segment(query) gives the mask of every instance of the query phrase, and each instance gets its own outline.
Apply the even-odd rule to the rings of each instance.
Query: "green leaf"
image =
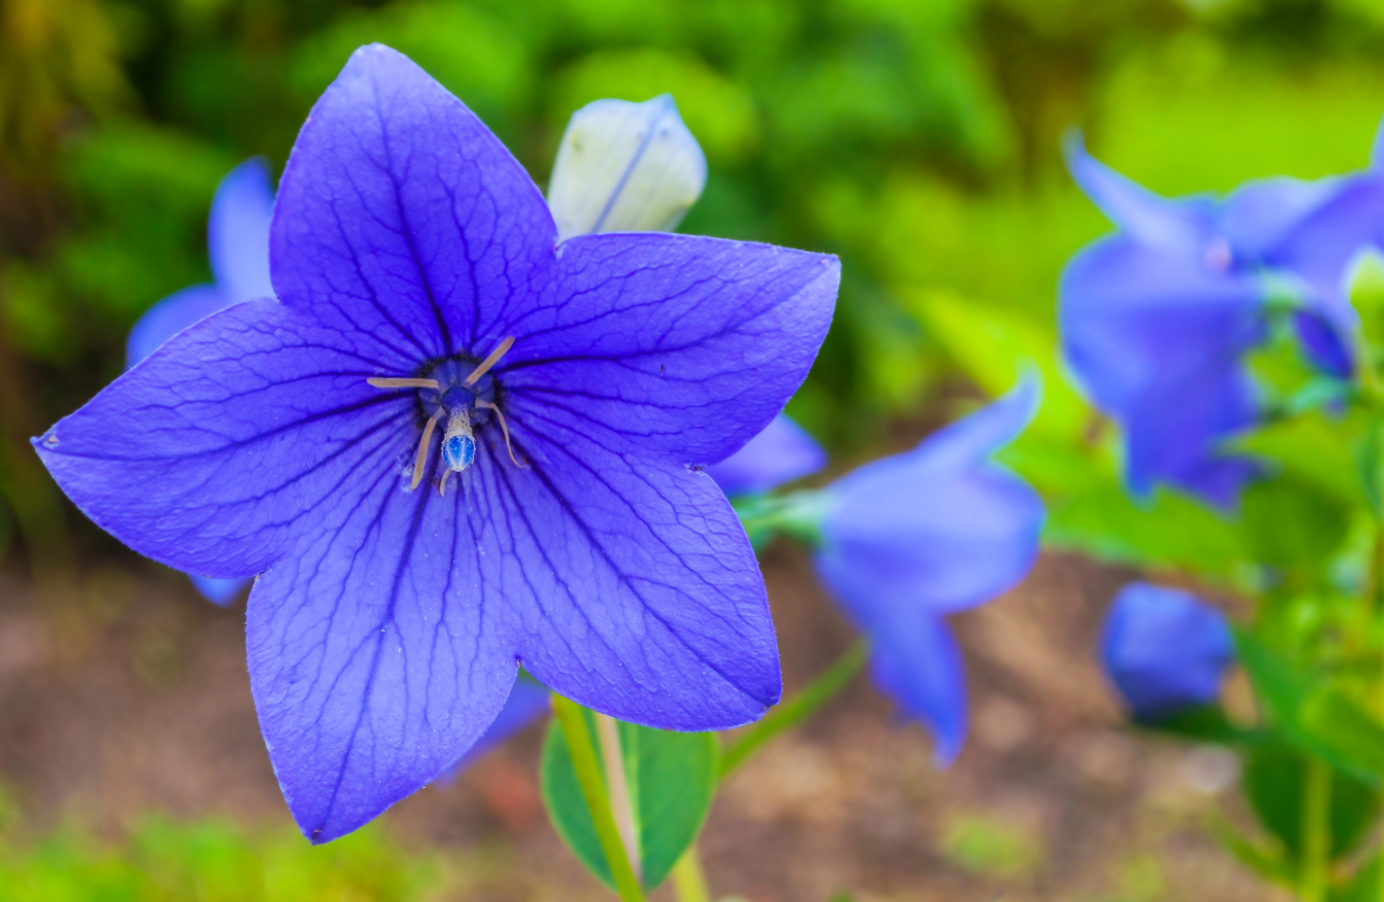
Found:
[[[1254,483],[1244,494],[1240,522],[1253,559],[1273,567],[1288,577],[1310,584],[1312,577],[1321,575],[1326,564],[1345,542],[1350,522],[1350,505],[1286,469],[1275,478]],[[1342,465],[1348,472],[1351,468],[1347,462]]]
[[[1384,728],[1367,712],[1341,691],[1327,688],[1314,691],[1303,703],[1299,716],[1303,731],[1353,768],[1366,771],[1377,779],[1384,776]]]
[[[1238,657],[1249,676],[1257,698],[1271,721],[1289,741],[1360,781],[1378,785],[1384,778],[1384,726],[1341,690],[1309,679],[1294,671],[1287,662],[1250,633],[1240,630],[1236,636]]]
[[[714,796],[720,747],[713,733],[682,733],[652,729],[620,722],[619,730],[625,769],[640,851],[640,872],[646,889],[658,887],[697,836]],[[612,885],[609,869],[579,786],[563,732],[555,723],[547,732],[540,770],[543,795],[553,824],[579,860],[602,882]],[[590,712],[586,712],[593,737],[597,728]]]
[[[1288,857],[1300,861],[1304,848],[1301,832],[1305,820],[1302,811],[1308,761],[1307,753],[1283,741],[1266,741],[1252,745],[1246,755],[1242,783],[1245,796],[1265,829],[1279,839]],[[1377,794],[1368,784],[1338,769],[1333,769],[1331,788],[1331,856],[1340,857],[1356,847],[1367,831],[1375,815],[1378,803]]]
[[[1365,864],[1358,868],[1353,876],[1341,885],[1332,889],[1329,898],[1331,902],[1377,902],[1380,898],[1380,857],[1374,854]]]
[[[1217,705],[1200,705],[1179,710],[1156,720],[1140,721],[1135,724],[1141,729],[1173,736],[1186,740],[1227,745],[1236,745],[1255,741],[1261,736],[1259,732],[1244,729],[1229,721],[1223,709]]]

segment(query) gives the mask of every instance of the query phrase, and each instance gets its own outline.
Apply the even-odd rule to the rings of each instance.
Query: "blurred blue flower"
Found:
[[[231,305],[254,298],[274,296],[269,275],[269,227],[274,198],[267,165],[257,158],[242,162],[223,179],[214,195],[208,223],[208,243],[215,284],[190,286],[154,304],[133,326],[127,338],[127,367],[133,367],[182,330]],[[219,605],[229,605],[250,583],[251,579],[225,579],[189,573],[192,584],[208,600]]]
[[[929,437],[914,450],[867,464],[832,484],[824,491],[820,547],[815,560],[822,579],[871,644],[874,679],[908,714],[926,724],[936,737],[936,760],[946,765],[959,753],[966,733],[965,681],[961,656],[943,616],[980,605],[1019,583],[1035,562],[1044,515],[1043,502],[1025,482],[990,460],[992,453],[1018,436],[1031,420],[1039,403],[1039,383],[1031,375],[1006,397]]]
[[[305,835],[321,843],[353,830],[451,767],[493,724],[513,689],[519,665],[557,693],[628,722],[689,732],[723,729],[757,720],[782,694],[778,656],[762,578],[743,529],[716,483],[696,465],[726,458],[766,426],[805,377],[830,323],[840,275],[836,258],[754,243],[654,233],[583,235],[558,243],[554,219],[527,173],[472,112],[404,56],[376,44],[356,52],[303,125],[280,183],[269,240],[276,299],[241,302],[192,325],[33,443],[58,484],[93,520],[137,551],[177,568],[226,577],[257,575],[246,612],[249,672],[261,728],[286,801]]]
[[[1214,703],[1218,698],[1223,675],[1234,659],[1234,640],[1228,623],[1221,613],[1184,591],[1142,583],[1132,583],[1120,591],[1107,615],[1101,638],[1101,659],[1106,672],[1133,716],[1139,720],[1154,721],[1188,707]]]
[[[765,492],[785,483],[818,472],[826,466],[827,456],[821,445],[785,414],[779,414],[766,428],[735,453],[720,463],[707,466],[706,470],[729,497]]]
[[[1060,328],[1065,357],[1096,405],[1117,421],[1124,430],[1127,484],[1137,496],[1146,496],[1158,482],[1181,488],[1224,510],[1233,508],[1245,483],[1259,473],[1255,463],[1222,450],[1225,441],[1253,426],[1259,419],[1258,396],[1244,362],[1245,353],[1266,339],[1271,299],[1293,304],[1294,320],[1304,352],[1325,373],[1343,379],[1353,374],[1352,344],[1355,320],[1343,282],[1352,258],[1384,230],[1384,190],[1377,172],[1311,182],[1282,178],[1249,183],[1223,200],[1204,195],[1170,200],[1153,194],[1091,158],[1074,136],[1067,144],[1068,165],[1076,181],[1119,231],[1090,245],[1070,260],[1061,282]]]
[[[254,158],[241,163],[222,180],[213,198],[208,225],[208,246],[215,284],[190,286],[156,303],[134,325],[127,339],[127,366],[134,366],[185,328],[226,307],[249,299],[274,296],[269,273],[269,229],[274,197],[266,164],[262,159]]]
[[[491,750],[541,717],[550,710],[551,693],[542,685],[522,672],[514,684],[499,714],[482,735],[439,779],[444,782],[454,779],[462,771]]]

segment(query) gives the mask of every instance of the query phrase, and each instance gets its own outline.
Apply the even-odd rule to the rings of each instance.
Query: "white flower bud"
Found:
[[[642,103],[605,99],[588,104],[573,115],[559,148],[548,191],[548,203],[558,227],[559,240],[586,233],[641,231],[672,231],[700,194],[706,179],[706,163],[702,150],[681,119],[671,95],[666,94]]]

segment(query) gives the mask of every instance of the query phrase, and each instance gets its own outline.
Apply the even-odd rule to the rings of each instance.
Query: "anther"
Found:
[[[411,490],[417,488],[423,477],[431,437],[442,414],[442,410],[440,408],[427,422],[424,428],[417,453],[411,481]]]
[[[437,380],[425,378],[386,377],[382,378],[368,378],[366,383],[377,388],[426,388],[436,390],[440,389],[440,384]]]
[[[527,465],[519,461],[515,455],[512,446],[506,420],[503,413],[497,405],[482,399],[477,399],[476,404],[495,413],[500,424],[505,441],[507,450],[512,462],[518,467],[525,469]]]
[[[464,381],[463,385],[468,388],[472,387],[483,375],[496,365],[513,344],[515,340],[513,335],[505,338],[495,350],[480,363]]]

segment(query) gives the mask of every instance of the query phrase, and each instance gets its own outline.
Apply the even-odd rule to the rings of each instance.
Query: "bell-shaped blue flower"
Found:
[[[765,492],[784,484],[822,470],[827,462],[826,452],[816,440],[785,414],[779,414],[765,429],[729,458],[705,469],[728,496],[746,495]]]
[[[559,241],[580,234],[631,231],[672,231],[701,192],[706,180],[706,162],[702,150],[680,118],[672,96],[666,94],[640,104],[607,98],[588,104],[573,115],[559,147],[548,192],[549,205],[558,228]]]
[[[831,321],[840,270],[834,257],[751,243],[656,233],[585,234],[562,241],[542,195],[516,160],[468,108],[401,54],[376,44],[356,52],[303,125],[280,183],[269,239],[274,298],[238,303],[183,331],[33,443],[58,484],[93,520],[137,551],[178,569],[225,577],[258,575],[246,609],[249,673],[260,723],[285,799],[306,836],[319,843],[351,831],[446,770],[487,731],[512,691],[519,665],[556,693],[626,721],[666,729],[713,731],[754,721],[781,696],[778,656],[761,575],[735,511],[702,466],[726,458],[770,423],[805,377]],[[474,460],[462,468],[444,462],[443,445],[459,436],[475,443]]]
[[[948,764],[960,751],[966,732],[965,680],[959,651],[943,616],[982,604],[1019,583],[1035,562],[1044,515],[1042,500],[1025,482],[990,459],[995,451],[1012,440],[1030,423],[1039,402],[1039,384],[1030,376],[1006,397],[929,437],[914,450],[865,465],[825,489],[816,566],[822,579],[870,643],[874,678],[908,715],[925,723],[935,735],[937,761]]]
[[[222,180],[213,198],[208,225],[208,244],[215,284],[185,288],[151,306],[133,326],[127,338],[127,366],[134,366],[179,332],[230,305],[259,297],[273,296],[269,273],[269,229],[274,197],[267,166],[258,158],[242,162]],[[248,579],[225,579],[189,573],[192,584],[205,598],[219,605],[229,604],[250,584]]]
[[[1132,583],[1121,590],[1108,612],[1101,636],[1101,659],[1105,670],[1132,715],[1138,720],[1155,721],[1189,707],[1211,704],[1217,700],[1223,676],[1234,659],[1234,641],[1228,622],[1220,612],[1184,591],[1141,583]]]
[[[1222,509],[1231,509],[1258,467],[1224,450],[1225,441],[1258,423],[1258,397],[1244,362],[1245,354],[1268,336],[1268,304],[1273,293],[1291,290],[1296,296],[1295,321],[1305,353],[1326,373],[1343,379],[1351,376],[1354,317],[1341,282],[1351,258],[1384,226],[1384,210],[1376,173],[1308,183],[1286,178],[1250,183],[1223,200],[1206,196],[1170,200],[1157,196],[1097,162],[1073,139],[1067,143],[1068,163],[1076,182],[1120,230],[1084,248],[1067,266],[1061,282],[1060,328],[1065,357],[1096,405],[1118,422],[1124,431],[1126,480],[1133,493],[1145,497],[1158,482],[1181,488]]]

